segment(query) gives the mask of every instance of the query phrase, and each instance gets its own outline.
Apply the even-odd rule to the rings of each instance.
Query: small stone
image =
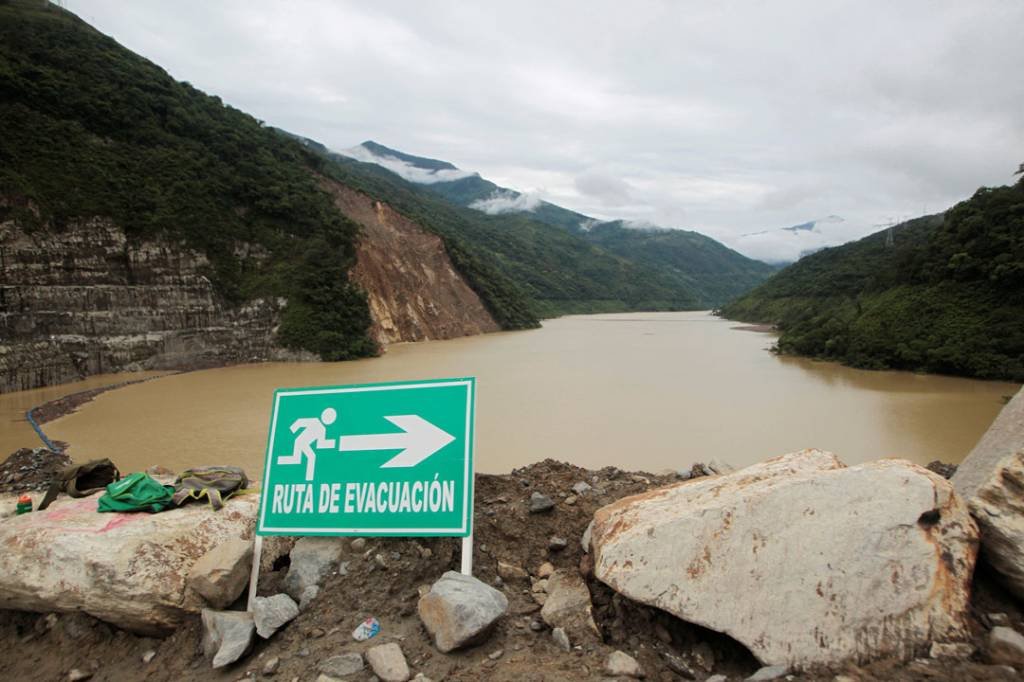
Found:
[[[1009,627],[1010,623],[1008,615],[1002,612],[996,612],[992,613],[988,613],[986,617],[991,627],[1000,626]]]
[[[537,577],[542,579],[547,578],[552,575],[555,569],[553,565],[549,562],[545,562],[541,564],[536,573]]]
[[[284,591],[294,599],[300,599],[305,588],[310,585],[319,585],[331,572],[343,570],[339,563],[344,539],[332,537],[301,537],[296,542],[290,553],[290,566],[283,582]]]
[[[685,659],[675,654],[663,651],[662,656],[668,668],[685,679],[692,680],[697,679],[697,672]]]
[[[574,506],[578,499],[576,495],[570,495],[564,499],[564,503],[568,506]]]
[[[490,634],[498,621],[508,610],[508,599],[504,594],[475,578],[452,571],[447,571],[418,602],[418,615],[434,640],[435,646],[443,653],[484,641]]]
[[[278,594],[271,597],[256,597],[253,601],[252,613],[257,633],[261,638],[268,639],[280,628],[295,618],[299,615],[299,607],[291,597],[286,594]]]
[[[526,580],[529,576],[526,570],[519,566],[502,561],[497,562],[497,573],[504,581]]]
[[[641,666],[632,656],[618,650],[611,653],[606,659],[604,663],[603,669],[605,673],[613,677],[620,677],[643,678],[645,674]]]
[[[593,520],[591,520],[581,537],[581,545],[582,549],[585,554],[590,554],[591,537],[593,525]]]
[[[530,514],[550,511],[555,505],[551,498],[538,492],[534,491],[529,498],[528,509]]]
[[[498,649],[488,655],[488,658],[493,661],[500,659],[503,655],[504,652],[503,649]]]
[[[416,675],[412,680],[412,682],[433,682],[433,680],[425,675],[421,672]]]
[[[552,638],[557,646],[563,651],[568,652],[571,650],[571,644],[567,634],[563,628],[557,627],[552,630]]]
[[[705,682],[728,682],[727,676],[720,674],[716,674],[706,678]]]
[[[364,667],[364,663],[362,655],[357,652],[349,652],[328,658],[320,662],[318,666],[318,670],[323,673],[335,677],[345,677],[360,672]]]
[[[666,644],[671,644],[672,640],[671,633],[660,623],[655,623],[653,629],[656,636],[659,640]]]
[[[856,678],[844,674],[841,674],[834,676],[832,682],[859,682]]]
[[[69,670],[68,677],[69,682],[79,682],[90,679],[94,673],[76,668]]]
[[[966,659],[970,657],[974,652],[974,648],[971,644],[964,642],[956,642],[952,643],[944,642],[933,642],[930,648],[929,654],[931,658]]]
[[[584,481],[576,482],[572,487],[572,491],[577,495],[581,495],[588,491],[592,490],[592,486]]]
[[[745,679],[749,682],[766,682],[778,679],[788,674],[789,670],[786,666],[776,665],[774,666],[766,666],[761,668],[752,675]]]
[[[361,552],[365,550],[367,543],[366,539],[362,537],[356,537],[351,540],[350,545],[351,549],[355,552]]]
[[[239,660],[249,649],[252,643],[255,627],[252,613],[237,611],[217,611],[204,608],[201,613],[203,632],[203,648],[206,656],[212,658],[213,668],[219,668]]]
[[[532,631],[537,632],[544,630],[544,623],[539,620],[535,619],[531,621],[529,626]]]
[[[141,659],[144,664],[150,663],[155,657],[157,652],[154,650],[149,650],[142,655]]]
[[[374,673],[384,682],[405,682],[410,678],[411,674],[403,652],[397,643],[392,642],[370,648],[366,653],[366,659]]]
[[[322,628],[318,627],[313,627],[308,633],[309,638],[314,639],[318,639],[323,637],[326,635],[326,631]]]
[[[552,536],[549,540],[548,549],[555,552],[564,550],[568,545],[568,541],[564,538],[556,536]]]
[[[1018,666],[1024,663],[1024,637],[1014,629],[1003,626],[997,626],[989,633],[988,646],[988,656],[992,663]]]
[[[543,593],[547,591],[547,587],[548,583],[547,579],[540,579],[534,581],[531,587],[531,592],[536,593]]]
[[[385,558],[381,553],[374,554],[374,561],[380,568],[387,569],[387,562]]]
[[[548,596],[546,593],[540,592],[535,592],[531,594],[532,599],[539,605],[543,607],[546,604]]]
[[[262,668],[262,674],[266,676],[272,676],[276,674],[279,668],[280,660],[278,656],[273,656],[265,662]]]

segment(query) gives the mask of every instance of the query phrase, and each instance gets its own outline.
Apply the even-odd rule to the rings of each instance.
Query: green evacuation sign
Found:
[[[268,440],[257,533],[263,535],[467,536],[471,532],[475,378],[463,378],[395,383],[275,390]]]

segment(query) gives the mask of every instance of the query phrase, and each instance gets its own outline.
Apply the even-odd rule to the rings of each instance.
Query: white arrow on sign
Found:
[[[338,450],[344,452],[402,449],[402,451],[381,465],[381,468],[403,468],[414,467],[453,441],[455,437],[417,415],[384,416],[384,418],[403,430],[396,433],[340,436]]]

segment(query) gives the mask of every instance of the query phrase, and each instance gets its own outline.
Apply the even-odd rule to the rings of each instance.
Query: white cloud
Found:
[[[475,173],[458,169],[430,169],[418,167],[413,164],[389,155],[377,155],[362,145],[358,145],[337,152],[343,155],[364,162],[377,164],[398,175],[408,181],[419,184],[432,184],[442,182],[448,182],[475,175]]]
[[[532,212],[540,205],[542,200],[536,194],[496,190],[492,195],[485,199],[481,199],[471,203],[469,207],[491,215],[519,212]]]
[[[1024,3],[1011,0],[910,0],[882,5],[844,0],[698,3],[591,0],[583,13],[578,4],[528,0],[473,3],[451,0],[368,3],[351,0],[305,0],[297,6],[261,0],[200,1],[65,0],[68,6],[102,31],[196,86],[269,123],[341,149],[366,139],[450,161],[507,187],[538,192],[549,201],[600,219],[634,219],[703,232],[751,255],[767,258],[790,257],[815,245],[796,245],[784,231],[756,243],[739,235],[802,223],[815,216],[842,215],[847,222],[819,227],[822,239],[841,241],[863,236],[890,218],[943,210],[981,186],[1009,183],[1024,150],[1024,81],[1018,74],[1024,59]],[[627,185],[594,193],[594,172]],[[442,178],[398,164],[397,168],[419,183]]]

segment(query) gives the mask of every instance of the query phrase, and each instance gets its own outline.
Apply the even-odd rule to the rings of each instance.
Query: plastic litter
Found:
[[[357,641],[365,641],[373,637],[379,633],[381,628],[379,620],[374,617],[369,617],[356,627],[352,634],[353,638]]]
[[[16,507],[16,515],[24,514],[32,511],[33,505],[32,499],[29,495],[26,494],[19,496]]]

